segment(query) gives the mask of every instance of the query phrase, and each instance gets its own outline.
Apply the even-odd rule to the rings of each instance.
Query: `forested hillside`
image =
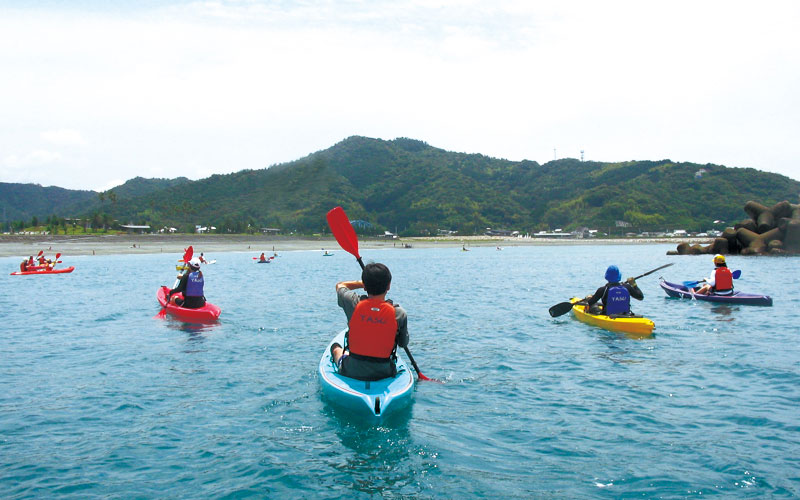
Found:
[[[784,176],[750,169],[688,163],[674,163],[669,160],[613,163],[583,162],[571,158],[541,164],[530,161],[514,162],[480,155],[449,152],[412,139],[381,140],[353,136],[331,147],[295,161],[259,170],[249,170],[192,181],[184,179],[154,181],[138,178],[108,192],[92,194],[91,204],[62,204],[59,216],[86,216],[103,211],[122,223],[147,224],[154,228],[172,226],[190,232],[196,224],[216,227],[219,232],[247,232],[270,226],[286,232],[314,233],[326,230],[324,214],[335,205],[343,205],[351,218],[365,220],[374,226],[367,232],[390,230],[410,235],[435,234],[440,228],[466,234],[482,233],[488,227],[529,232],[544,229],[579,227],[610,228],[618,221],[627,221],[637,230],[661,230],[671,228],[707,230],[715,218],[733,222],[743,217],[742,207],[750,199],[769,205],[785,199],[797,203],[800,183]],[[25,213],[36,213],[36,204]]]

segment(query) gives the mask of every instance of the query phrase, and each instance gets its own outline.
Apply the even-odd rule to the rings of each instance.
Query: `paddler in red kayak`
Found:
[[[349,331],[345,338],[345,348],[335,342],[331,347],[331,353],[333,360],[338,366],[341,375],[361,380],[376,380],[396,376],[395,351],[397,346],[404,347],[408,345],[407,315],[404,309],[385,298],[391,284],[391,274],[387,266],[379,263],[371,263],[366,265],[362,273],[361,281],[344,281],[336,284],[338,304],[344,311],[348,321]],[[364,288],[368,294],[360,296],[353,290]]]
[[[200,259],[196,257],[188,261],[189,270],[182,275],[177,286],[168,292],[167,300],[176,305],[186,308],[195,309],[203,307],[207,303],[203,293],[204,283],[203,273],[200,270]],[[183,294],[183,299],[172,296],[179,292]]]
[[[716,295],[733,295],[733,277],[731,272],[727,266],[725,256],[718,254],[713,257],[715,268],[710,277],[705,279],[705,283],[694,293],[706,295],[712,292]]]

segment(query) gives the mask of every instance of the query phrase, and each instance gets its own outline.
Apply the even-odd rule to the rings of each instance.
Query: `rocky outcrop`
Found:
[[[668,255],[730,254],[753,255],[800,253],[800,205],[782,201],[770,208],[754,201],[748,201],[743,209],[749,217],[737,224],[724,230],[722,235],[707,245],[680,243],[675,251],[668,251]]]

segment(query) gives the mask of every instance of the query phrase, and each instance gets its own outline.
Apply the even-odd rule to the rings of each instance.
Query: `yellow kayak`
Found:
[[[655,327],[654,322],[648,318],[640,317],[610,317],[606,315],[597,315],[586,313],[587,306],[574,304],[582,299],[576,297],[571,299],[573,306],[572,311],[575,318],[582,322],[611,331],[624,333],[639,337],[645,337],[651,335]]]

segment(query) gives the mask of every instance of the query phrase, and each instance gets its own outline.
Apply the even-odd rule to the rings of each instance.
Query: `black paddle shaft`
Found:
[[[633,278],[635,280],[653,273],[664,268],[668,267],[673,265],[675,263],[669,263],[664,265],[640,275]]]

